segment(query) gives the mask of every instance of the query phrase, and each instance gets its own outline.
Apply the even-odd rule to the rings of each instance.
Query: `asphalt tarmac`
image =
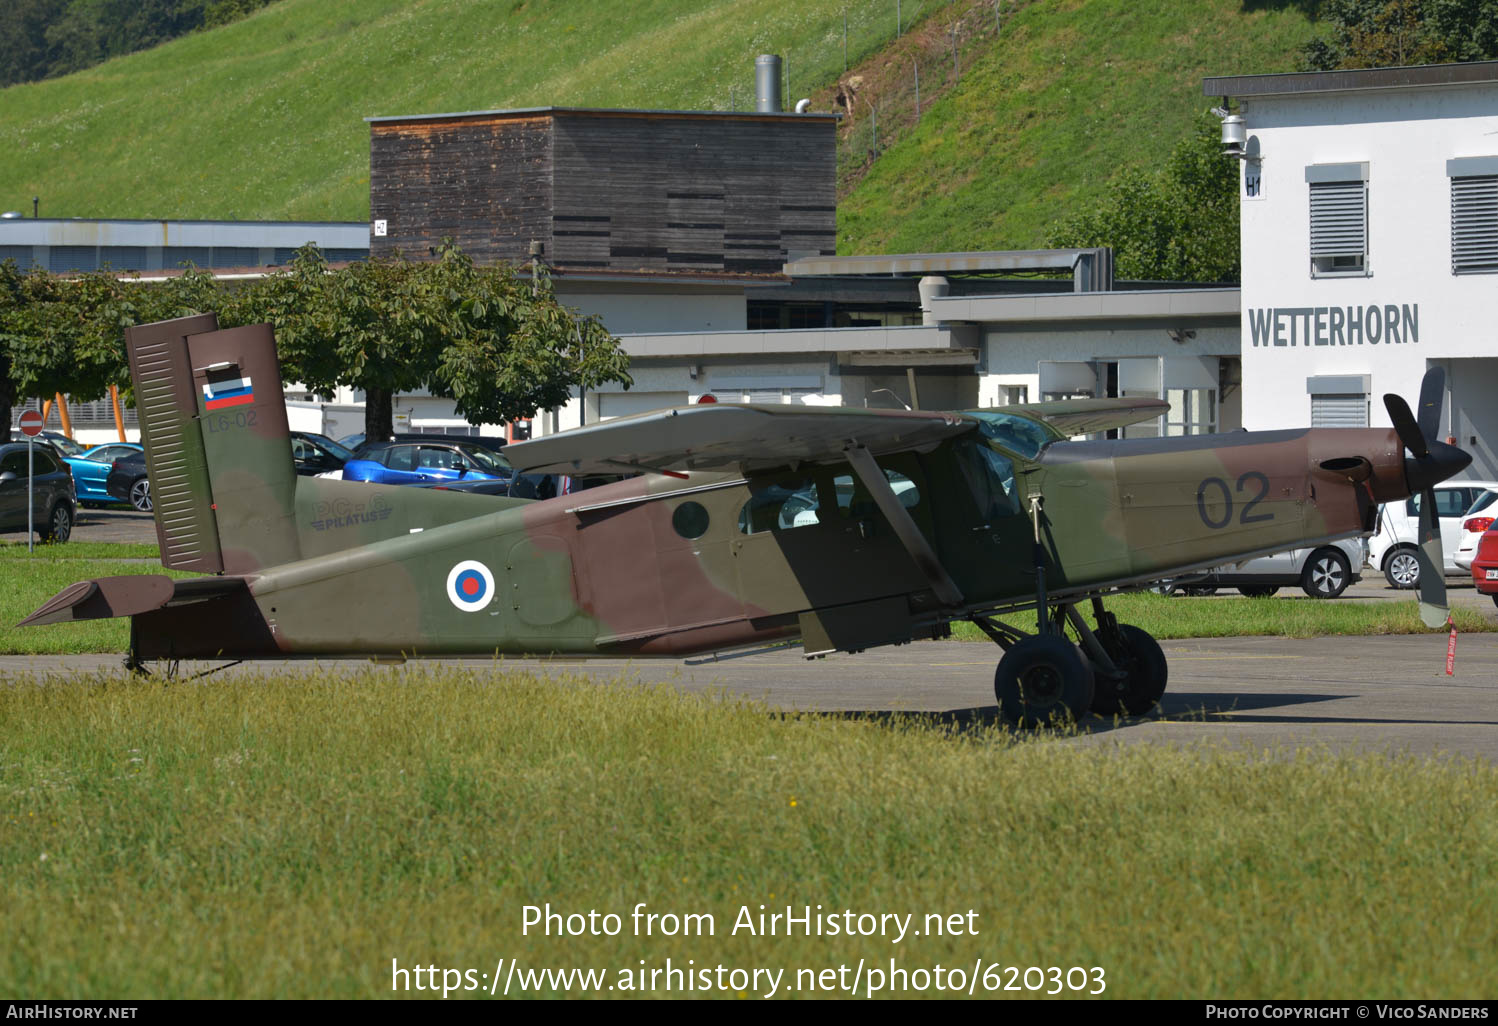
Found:
[[[1088,718],[1078,736],[1062,744],[1189,744],[1205,740],[1274,751],[1312,747],[1473,756],[1498,763],[1498,634],[1459,635],[1453,677],[1445,674],[1448,635],[1440,634],[1364,637],[1195,639],[1162,642],[1170,667],[1170,687],[1158,710],[1151,717],[1118,721]],[[935,712],[959,725],[997,720],[991,677],[1000,651],[986,642],[925,642],[809,661],[795,648],[723,660],[612,660],[520,659],[453,662],[562,673],[585,673],[600,681],[666,682],[689,691],[708,691],[760,699],[778,708],[845,714],[885,714],[901,711]],[[0,681],[47,676],[73,677],[98,670],[120,673],[120,656],[0,656]],[[307,668],[305,662],[264,662],[253,665],[264,670]],[[368,663],[341,659],[324,664],[351,670]],[[400,675],[404,667],[383,665],[378,672]],[[208,667],[183,665],[182,677]],[[223,672],[237,675],[252,667],[246,664]]]

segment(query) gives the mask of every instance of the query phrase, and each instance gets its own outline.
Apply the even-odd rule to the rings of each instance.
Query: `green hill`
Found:
[[[788,53],[792,90],[798,95],[843,71],[843,6],[848,6],[849,60],[857,60],[894,34],[894,4],[820,0],[738,0],[701,3],[688,0],[414,0],[283,0],[242,21],[189,36],[58,79],[0,90],[0,149],[6,156],[0,183],[0,209],[31,210],[31,196],[40,196],[43,216],[365,220],[368,216],[368,116],[549,105],[708,109],[753,106],[754,57],[761,52]]]
[[[1156,166],[1215,103],[1200,92],[1204,76],[1295,71],[1298,47],[1312,35],[1310,22],[1295,4],[1230,0],[1031,0],[1005,16],[999,36],[986,35],[966,53],[960,81],[924,110],[922,119],[887,147],[839,203],[839,253],[869,253],[1028,248],[1042,246],[1049,224],[1101,195],[1107,180],[1123,168]],[[880,114],[882,122],[893,127],[896,110]]]
[[[896,40],[893,0],[590,0],[585,4],[555,0],[358,0],[283,0],[240,22],[202,32],[59,79],[0,89],[1,209],[29,210],[32,195],[40,196],[43,216],[365,220],[368,212],[368,116],[543,105],[718,109],[751,106],[754,55],[779,51],[789,60],[789,99],[812,94],[826,110],[844,66],[844,10],[847,14],[850,73],[891,94],[881,109],[880,155],[864,168],[866,120],[857,105],[844,134],[845,196],[840,213],[839,250],[847,253],[1039,246],[1049,221],[1094,197],[1117,170],[1160,160],[1206,106],[1199,82],[1207,74],[1288,70],[1311,27],[1293,0],[1002,0],[1002,32],[992,31],[992,0],[904,0],[903,16],[923,23]],[[923,99],[920,125],[900,101],[901,55],[923,46]],[[968,29],[960,40],[961,81],[948,79],[940,46],[947,21],[961,17]]]

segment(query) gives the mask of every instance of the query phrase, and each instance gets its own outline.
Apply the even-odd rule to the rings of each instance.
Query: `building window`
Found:
[[[1217,429],[1217,395],[1215,389],[1205,388],[1188,389],[1168,389],[1166,396],[1171,408],[1166,415],[1166,436],[1178,436],[1215,433]],[[1125,437],[1153,437],[1154,431],[1126,433]],[[1155,424],[1147,422],[1143,427],[1153,428]]]
[[[1369,395],[1371,391],[1371,375],[1324,375],[1308,377],[1306,381],[1306,391],[1311,401],[1311,427],[1369,427]]]
[[[1311,394],[1311,426],[1315,428],[1332,427],[1341,428],[1346,427],[1357,428],[1369,426],[1369,404],[1366,394],[1354,393],[1336,394]]]
[[[1447,165],[1451,194],[1451,265],[1453,274],[1491,273],[1498,272],[1498,157],[1474,157],[1449,160]]]
[[[1366,276],[1368,247],[1367,216],[1367,162],[1354,164],[1312,165],[1305,168],[1310,195],[1310,257],[1312,277],[1335,276]]]

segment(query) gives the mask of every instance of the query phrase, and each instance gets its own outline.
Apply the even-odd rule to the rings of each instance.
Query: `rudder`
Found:
[[[218,330],[216,316],[206,314],[126,328],[126,341],[150,480],[162,563],[169,568],[211,573],[240,574],[301,558],[293,514],[296,481],[283,391],[270,325]]]

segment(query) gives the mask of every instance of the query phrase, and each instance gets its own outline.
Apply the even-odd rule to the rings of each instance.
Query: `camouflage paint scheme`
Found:
[[[164,584],[166,577],[118,578],[72,585],[23,622],[35,624],[101,616],[132,616],[132,659],[342,655],[571,654],[675,656],[802,636],[808,652],[851,650],[941,635],[949,621],[1036,605],[1033,536],[1039,522],[1050,602],[1072,601],[1231,560],[1371,531],[1376,504],[1410,495],[1401,442],[1391,429],[1294,430],[1156,439],[1071,442],[1064,435],[1154,418],[1166,407],[1157,400],[1056,402],[966,414],[762,407],[771,435],[743,465],[636,477],[584,492],[535,501],[295,476],[271,330],[267,325],[219,331],[207,315],[129,329],[129,344],[165,564],[215,576]],[[774,461],[775,426],[815,422],[857,438],[897,428],[931,432],[873,453],[940,567],[927,564],[846,459]],[[252,399],[210,410],[214,375],[254,384]],[[585,429],[593,449],[625,434],[627,419]]]

